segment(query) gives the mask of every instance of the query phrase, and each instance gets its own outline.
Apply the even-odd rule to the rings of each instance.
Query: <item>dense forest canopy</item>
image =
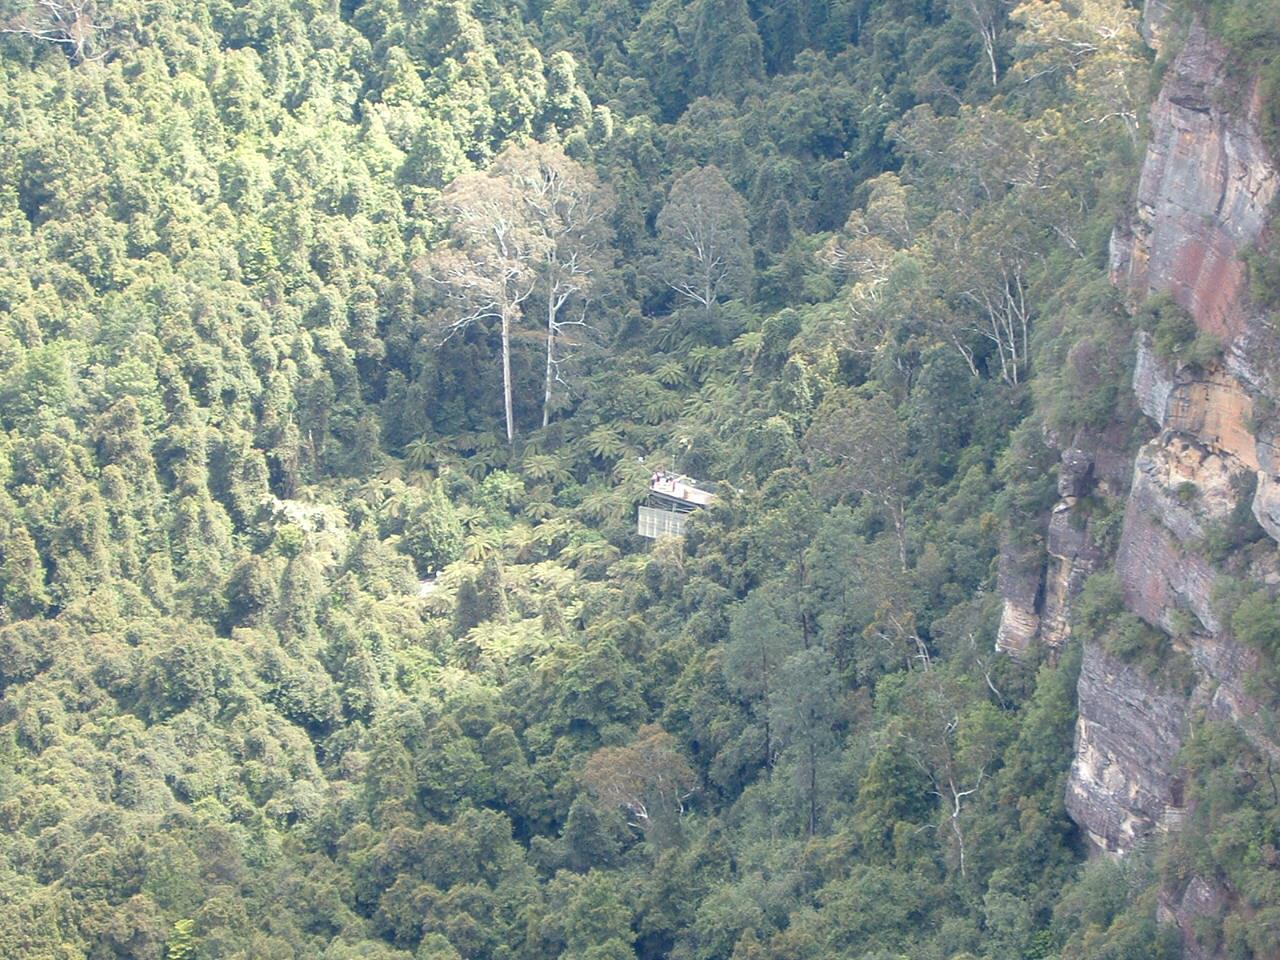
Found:
[[[1048,436],[1136,420],[1128,390],[1133,321],[1106,277],[1108,235],[1131,195],[1156,65],[1124,0],[192,0],[0,1],[0,930],[0,956],[16,958],[682,958],[1139,958],[1176,956],[1176,939],[1155,918],[1160,853],[1091,863],[1062,803],[1071,746],[1077,649],[1042,663],[994,654],[996,549],[1043,550],[1033,517],[1056,496]],[[634,513],[657,466],[720,482],[717,504],[694,515],[684,541],[638,538]],[[1249,925],[1227,929],[1237,957],[1268,955]],[[1276,810],[1259,786],[1249,829],[1275,834]],[[1258,883],[1240,910],[1276,909],[1276,892]]]

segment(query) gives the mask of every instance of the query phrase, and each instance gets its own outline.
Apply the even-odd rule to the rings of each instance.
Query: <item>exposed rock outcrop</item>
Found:
[[[1071,630],[1071,602],[1079,593],[1085,581],[1105,557],[1096,543],[1090,518],[1081,520],[1073,497],[1059,502],[1053,513],[1049,524],[1046,545],[1048,560],[1045,573],[1040,624],[1040,640],[1052,648],[1058,648],[1069,638]]]
[[[1079,685],[1079,711],[1076,734],[1076,753],[1068,784],[1067,809],[1098,849],[1121,854],[1170,821],[1170,812],[1182,807],[1181,787],[1172,770],[1186,728],[1185,700],[1179,691],[1165,691],[1148,676],[1104,652],[1097,644],[1085,648]]]
[[[1280,541],[1280,481],[1268,473],[1262,473],[1259,477],[1253,507],[1254,515],[1259,523],[1273,539]]]
[[[1210,960],[1214,955],[1202,948],[1197,923],[1207,920],[1211,923],[1221,916],[1231,899],[1227,891],[1194,874],[1178,889],[1163,891],[1160,899],[1159,910],[1161,921],[1177,925],[1181,934],[1184,948],[1183,960]]]
[[[1128,227],[1128,242],[1116,245],[1113,270],[1116,281],[1140,300],[1151,293],[1167,292],[1194,316],[1200,328],[1230,340],[1242,334],[1247,324],[1247,276],[1240,253],[1261,234],[1268,221],[1268,209],[1280,183],[1273,161],[1258,131],[1261,95],[1257,83],[1244,90],[1229,90],[1228,51],[1198,23],[1191,26],[1183,48],[1171,66],[1151,111],[1152,135],[1138,187],[1136,215]]]
[[[1017,655],[1038,643],[1055,649],[1071,637],[1073,605],[1089,575],[1112,561],[1126,610],[1166,635],[1158,653],[1144,647],[1138,664],[1127,662],[1092,640],[1085,644],[1079,685],[1075,752],[1066,794],[1067,810],[1097,850],[1121,856],[1149,837],[1181,826],[1184,800],[1179,755],[1183,741],[1200,718],[1230,722],[1280,764],[1274,715],[1256,700],[1252,681],[1260,673],[1260,655],[1234,639],[1220,600],[1224,576],[1280,587],[1280,554],[1255,538],[1280,540],[1280,322],[1251,300],[1246,253],[1280,243],[1272,218],[1280,188],[1280,169],[1261,133],[1261,85],[1240,72],[1226,48],[1199,23],[1184,24],[1171,0],[1145,0],[1143,36],[1164,55],[1176,49],[1150,113],[1151,131],[1132,216],[1112,233],[1111,278],[1136,311],[1151,295],[1167,295],[1189,313],[1199,334],[1214,336],[1223,349],[1219,360],[1179,365],[1156,352],[1152,336],[1140,335],[1132,384],[1138,406],[1155,427],[1136,455],[1123,462],[1116,452],[1132,449],[1118,428],[1112,437],[1047,438],[1061,452],[1058,501],[1047,519],[1039,564],[1026,553],[1002,552],[1000,583],[1005,602],[997,646]],[[1239,898],[1220,878],[1186,875],[1166,880],[1160,892],[1160,917],[1180,930],[1188,958],[1220,960],[1197,934]],[[1113,518],[1121,503],[1124,517],[1116,539]],[[1249,529],[1249,510],[1262,530]],[[1134,634],[1107,634],[1123,643]]]
[[[1245,255],[1252,245],[1271,243],[1270,217],[1280,186],[1280,170],[1260,132],[1260,86],[1236,72],[1226,48],[1198,23],[1179,25],[1168,0],[1145,0],[1144,36],[1154,47],[1182,45],[1170,64],[1151,112],[1151,140],[1138,185],[1134,214],[1111,238],[1112,278],[1136,308],[1152,294],[1166,294],[1191,314],[1199,331],[1219,338],[1224,355],[1206,368],[1173,365],[1157,355],[1148,338],[1140,338],[1133,384],[1139,406],[1157,431],[1124,471],[1101,466],[1102,451],[1124,448],[1122,443],[1063,443],[1060,500],[1047,524],[1044,568],[1011,578],[999,643],[1015,652],[1034,642],[1059,645],[1070,635],[1071,607],[1086,576],[1109,560],[1079,505],[1124,495],[1124,480],[1107,479],[1120,471],[1131,476],[1114,563],[1127,610],[1168,635],[1169,656],[1184,665],[1176,679],[1123,662],[1094,643],[1086,644],[1080,680],[1076,751],[1066,797],[1069,812],[1098,849],[1123,854],[1149,835],[1178,826],[1183,801],[1177,757],[1189,723],[1197,716],[1231,721],[1271,754],[1280,756],[1248,685],[1259,657],[1233,639],[1214,598],[1224,561],[1211,542],[1249,506],[1265,532],[1280,542],[1280,417],[1280,329],[1251,301]],[[1214,915],[1233,894],[1204,879],[1190,878],[1163,892],[1163,914],[1188,934],[1197,916]],[[1268,559],[1234,555],[1232,576],[1276,582],[1274,552]]]
[[[1226,352],[1221,366],[1207,373],[1166,370],[1145,343],[1140,347],[1134,387],[1143,411],[1165,428],[1187,434],[1223,450],[1260,475],[1254,510],[1264,528],[1280,541],[1280,499],[1274,490],[1280,471],[1273,417],[1259,416],[1259,398],[1270,410],[1280,393],[1277,365],[1280,338],[1274,324],[1250,302],[1244,252],[1267,237],[1271,209],[1280,187],[1280,171],[1260,132],[1261,96],[1259,85],[1233,77],[1227,49],[1197,23],[1189,28],[1183,48],[1172,64],[1151,113],[1152,136],[1138,188],[1136,216],[1118,232],[1112,247],[1112,277],[1137,304],[1153,293],[1166,293],[1191,313],[1199,330],[1221,337]],[[1168,31],[1167,4],[1151,0],[1147,12],[1156,35]]]
[[[1170,635],[1170,648],[1191,668],[1175,685],[1116,659],[1095,644],[1086,644],[1080,681],[1076,750],[1067,792],[1067,810],[1099,849],[1122,854],[1147,836],[1179,825],[1183,803],[1177,756],[1192,716],[1230,721],[1272,756],[1279,754],[1264,713],[1249,692],[1249,679],[1259,667],[1258,654],[1234,640],[1214,598],[1224,559],[1208,541],[1240,518],[1247,496],[1262,530],[1280,542],[1280,459],[1277,455],[1275,402],[1280,399],[1280,330],[1251,302],[1244,254],[1252,244],[1269,242],[1269,219],[1280,176],[1259,130],[1259,86],[1233,74],[1227,50],[1198,24],[1192,24],[1151,111],[1151,140],[1138,189],[1135,215],[1112,236],[1112,276],[1136,308],[1151,294],[1168,294],[1192,315],[1198,330],[1220,338],[1224,357],[1208,369],[1173,366],[1158,357],[1146,337],[1139,344],[1133,385],[1140,408],[1160,430],[1137,454],[1114,564],[1127,610]],[[1161,917],[1180,928],[1189,956],[1207,959],[1194,933],[1202,918],[1218,916],[1235,894],[1215,880],[1192,876],[1161,892]],[[1168,43],[1174,19],[1165,0],[1147,0],[1144,34],[1153,45]],[[1263,559],[1234,556],[1232,574],[1260,582],[1277,580],[1274,552]]]
[[[1134,481],[1126,508],[1125,520],[1115,564],[1128,608],[1148,622],[1174,635],[1185,631],[1185,614],[1193,614],[1205,631],[1218,632],[1221,628],[1214,610],[1213,589],[1218,572],[1200,548],[1210,524],[1225,522],[1234,510],[1243,467],[1231,455],[1174,431],[1168,431],[1142,448],[1135,465]]]
[[[1096,434],[1076,436],[1060,455],[1057,501],[1048,520],[1042,562],[1036,563],[1028,555],[1028,550],[1016,551],[1005,545],[1001,552],[998,584],[1003,601],[1002,616],[997,635],[997,649],[1019,656],[1036,642],[1057,650],[1071,636],[1071,604],[1086,580],[1106,559],[1106,551],[1099,545],[1095,519],[1080,507],[1083,498],[1099,495],[1112,499],[1122,494],[1131,465],[1120,453],[1126,446],[1120,429]]]
[[[1144,0],[1141,30],[1143,37],[1150,46],[1158,51],[1162,48],[1165,33],[1172,15],[1172,10],[1169,0]]]
[[[1042,568],[1027,560],[1022,551],[1016,551],[1008,545],[1003,545],[1000,554],[997,584],[1003,603],[996,643],[998,649],[1016,656],[1025,653],[1039,636],[1041,622],[1039,612]]]
[[[1221,338],[1226,356],[1214,369],[1174,369],[1157,357],[1145,338],[1139,345],[1133,384],[1139,405],[1161,430],[1138,454],[1115,562],[1127,609],[1179,639],[1196,670],[1195,690],[1173,692],[1090,646],[1081,679],[1077,753],[1067,794],[1070,813],[1100,848],[1121,852],[1177,814],[1176,755],[1186,717],[1195,709],[1252,728],[1257,707],[1246,692],[1246,679],[1257,658],[1231,638],[1215,609],[1214,588],[1221,571],[1205,549],[1206,534],[1235,515],[1251,472],[1258,476],[1253,511],[1269,534],[1280,534],[1280,498],[1274,476],[1278,466],[1268,430],[1258,430],[1258,410],[1277,395],[1260,346],[1275,334],[1250,303],[1243,252],[1264,234],[1280,177],[1258,130],[1258,90],[1231,77],[1226,49],[1194,23],[1170,69],[1151,112],[1152,138],[1138,187],[1136,216],[1112,238],[1113,278],[1137,306],[1150,294],[1167,293],[1191,314],[1199,330]],[[1166,4],[1149,0],[1147,36],[1159,42],[1170,26]],[[1199,908],[1222,897],[1221,891],[1189,889],[1175,901]]]

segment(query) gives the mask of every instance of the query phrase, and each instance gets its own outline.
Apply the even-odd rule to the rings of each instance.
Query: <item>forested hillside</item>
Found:
[[[1220,348],[1163,301],[1132,317],[1108,277],[1109,238],[1130,206],[1162,69],[1124,0],[189,0],[0,0],[0,746],[0,955],[6,958],[786,960],[845,958],[1136,960],[1179,956],[1178,932],[1157,920],[1157,883],[1179,864],[1157,842],[1122,859],[1091,858],[1063,803],[1073,753],[1079,644],[997,654],[999,553],[1039,564],[1062,449],[1079,431],[1102,431],[1130,458],[1142,438],[1130,385],[1138,327],[1162,350],[1206,362]],[[676,540],[637,537],[635,511],[660,467],[716,483],[720,497]],[[1271,792],[1251,778],[1245,842],[1222,855],[1275,866],[1280,837]],[[1257,868],[1234,916],[1267,918],[1280,909],[1274,870]],[[1097,496],[1075,512],[1113,550],[1124,504]],[[1222,935],[1236,957],[1273,957],[1275,941],[1245,918]],[[1112,629],[1116,606],[1101,578],[1086,592],[1085,631]],[[1173,656],[1136,620],[1119,619],[1131,658]],[[1273,71],[1265,25],[1243,40]]]

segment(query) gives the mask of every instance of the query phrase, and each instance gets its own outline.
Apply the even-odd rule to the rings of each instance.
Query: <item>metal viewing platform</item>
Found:
[[[709,505],[715,501],[715,494],[697,486],[697,482],[688,477],[659,470],[652,475],[647,502],[639,507],[638,524],[638,535],[652,539],[664,536],[683,536],[688,515],[696,509]]]

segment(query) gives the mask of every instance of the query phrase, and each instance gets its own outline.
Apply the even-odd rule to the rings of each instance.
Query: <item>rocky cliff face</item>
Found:
[[[1260,106],[1257,87],[1241,91],[1242,99],[1223,100],[1227,51],[1197,26],[1192,28],[1166,79],[1152,111],[1152,137],[1138,187],[1136,215],[1114,249],[1116,281],[1138,295],[1166,291],[1194,315],[1201,328],[1230,340],[1242,335],[1248,322],[1246,270],[1239,254],[1262,233],[1277,186],[1276,171],[1255,126]]]
[[[1130,221],[1117,229],[1112,242],[1112,278],[1136,307],[1153,294],[1167,294],[1190,313],[1200,331],[1220,338],[1224,355],[1205,369],[1166,363],[1147,342],[1140,343],[1133,384],[1140,407],[1152,423],[1154,436],[1127,466],[1099,465],[1099,452],[1115,445],[1071,443],[1062,455],[1060,501],[1048,525],[1048,563],[1036,570],[1007,559],[1000,579],[1007,599],[998,643],[1014,653],[1034,642],[1060,645],[1071,632],[1071,605],[1086,574],[1107,564],[1088,523],[1073,518],[1078,497],[1128,490],[1114,564],[1127,610],[1168,635],[1168,648],[1191,668],[1175,678],[1124,663],[1095,644],[1086,645],[1080,682],[1076,752],[1068,788],[1067,809],[1098,849],[1122,854],[1153,833],[1178,826],[1183,800],[1176,759],[1191,717],[1201,715],[1235,722],[1258,744],[1280,755],[1265,734],[1245,680],[1257,665],[1256,654],[1235,641],[1217,609],[1215,587],[1230,562],[1232,576],[1280,583],[1273,550],[1225,558],[1213,541],[1251,511],[1267,535],[1280,542],[1280,455],[1275,414],[1280,398],[1280,329],[1251,302],[1244,255],[1253,244],[1269,240],[1271,212],[1280,184],[1280,172],[1259,131],[1259,87],[1232,71],[1227,50],[1196,23],[1185,29],[1151,112],[1151,136]],[[1192,878],[1182,889],[1166,892],[1166,916],[1189,931],[1193,919],[1231,896],[1205,878]],[[1165,0],[1148,0],[1144,34],[1153,45],[1173,44],[1176,26]]]
[[[1280,186],[1277,165],[1261,137],[1259,86],[1233,73],[1226,49],[1196,23],[1188,29],[1151,111],[1151,137],[1131,218],[1112,238],[1112,275],[1135,308],[1154,294],[1166,294],[1192,315],[1198,330],[1221,339],[1223,358],[1206,368],[1177,366],[1159,358],[1145,337],[1139,345],[1133,385],[1140,407],[1158,431],[1135,458],[1114,565],[1127,610],[1168,635],[1171,654],[1192,666],[1176,680],[1121,662],[1094,644],[1086,645],[1080,679],[1076,749],[1067,794],[1067,810],[1098,849],[1122,854],[1153,833],[1178,828],[1184,804],[1177,757],[1192,716],[1233,721],[1258,745],[1277,756],[1257,703],[1248,693],[1247,678],[1258,668],[1257,654],[1235,641],[1217,608],[1214,588],[1230,563],[1232,576],[1273,583],[1280,580],[1275,551],[1224,552],[1212,542],[1252,513],[1267,536],[1280,541],[1280,468],[1274,411],[1280,398],[1280,330],[1251,302],[1244,255],[1252,244],[1269,242],[1273,204]],[[1182,931],[1186,956],[1200,960],[1214,957],[1195,934],[1203,919],[1219,915],[1235,894],[1215,878],[1191,876],[1162,891],[1161,914]],[[1171,42],[1173,20],[1165,0],[1147,0],[1145,35],[1154,46]],[[1071,587],[1062,605],[1069,633]]]
[[[1081,671],[1076,755],[1066,797],[1067,809],[1097,849],[1121,853],[1145,837],[1176,822],[1182,803],[1181,786],[1175,778],[1174,764],[1185,730],[1185,700],[1179,691],[1165,690],[1142,671],[1111,656],[1096,645],[1086,646]]]
[[[1096,519],[1077,508],[1082,498],[1091,495],[1114,498],[1124,494],[1132,464],[1117,452],[1126,448],[1125,429],[1118,427],[1100,435],[1078,436],[1061,451],[1058,476],[1058,499],[1048,520],[1044,546],[1045,562],[1040,564],[1035,554],[1007,548],[1001,551],[998,586],[1004,603],[996,647],[1017,656],[1038,642],[1056,651],[1071,634],[1071,604],[1088,577],[1106,561],[1106,552],[1100,547]]]

